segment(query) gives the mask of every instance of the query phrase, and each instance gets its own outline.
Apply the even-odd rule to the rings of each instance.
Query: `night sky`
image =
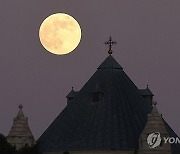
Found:
[[[104,0],[36,0],[1,0],[0,7],[0,133],[7,135],[12,125],[13,119],[17,114],[19,104],[23,104],[23,110],[25,114],[29,119],[29,125],[36,139],[40,136],[66,105],[66,96],[73,86],[75,90],[80,90],[82,87],[92,75],[100,64],[108,55],[108,47],[102,43],[107,41],[110,35],[117,43],[113,48],[113,56],[120,64],[135,84],[140,88],[145,88],[148,83],[153,93],[158,104],[158,109],[165,119],[180,137],[180,124],[179,120],[180,114],[180,104],[179,98],[180,86],[180,0],[171,0]],[[38,34],[40,25],[45,18],[50,15],[59,12],[64,12],[74,17],[79,23],[82,29],[82,39],[75,51],[67,55],[59,56],[51,54],[44,49],[40,43]]]

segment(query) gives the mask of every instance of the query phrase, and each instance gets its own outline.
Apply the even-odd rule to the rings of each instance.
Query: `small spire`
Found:
[[[19,109],[22,109],[23,107],[23,105],[21,103],[19,106]]]
[[[111,35],[109,38],[109,41],[108,41],[103,44],[109,45],[109,50],[108,52],[111,56],[112,52],[112,45],[115,45],[117,43],[114,41],[112,41]]]
[[[78,92],[74,91],[74,87],[72,87],[71,91],[69,93],[66,97],[67,98],[73,98],[76,94]]]
[[[17,117],[24,117],[24,116],[23,109],[22,111],[23,105],[21,103],[19,106],[19,111]]]
[[[149,85],[147,83],[147,88],[149,88]]]

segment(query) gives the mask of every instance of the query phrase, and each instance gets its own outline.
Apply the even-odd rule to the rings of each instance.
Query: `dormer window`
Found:
[[[153,101],[153,96],[154,96],[150,89],[149,90],[148,84],[146,88],[147,89],[141,89],[139,90],[141,95],[142,95],[146,103],[152,105]]]
[[[102,99],[103,93],[93,93],[93,102],[100,102]]]
[[[103,95],[103,91],[101,89],[98,84],[97,84],[92,94],[92,99],[93,103],[99,103],[102,99]]]

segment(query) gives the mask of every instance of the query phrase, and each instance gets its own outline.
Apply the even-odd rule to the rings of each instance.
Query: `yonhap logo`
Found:
[[[157,132],[150,134],[147,138],[147,142],[149,146],[149,148],[154,148],[159,146],[161,142],[162,141],[161,136],[159,132]]]
[[[166,144],[168,143],[171,144],[180,144],[180,138],[176,137],[164,137],[162,138],[160,133],[158,132],[154,132],[156,133],[149,134],[147,138],[147,142],[149,146],[149,148],[153,148],[151,149],[158,147],[161,143],[162,142]]]

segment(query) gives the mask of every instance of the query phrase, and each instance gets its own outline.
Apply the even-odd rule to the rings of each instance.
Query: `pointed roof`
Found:
[[[78,94],[72,101],[58,116],[38,140],[39,146],[41,151],[55,151],[78,150],[82,150],[87,149],[91,150],[124,149],[124,150],[137,148],[138,144],[138,138],[144,127],[147,119],[147,115],[151,110],[151,106],[145,103],[144,100],[135,84],[134,84],[123,70],[122,68],[113,57],[109,55],[93,75],[82,88],[78,93]],[[96,87],[97,83],[103,92],[103,97],[99,104],[92,104],[92,93]]]
[[[162,119],[162,116],[159,112],[156,105],[158,104],[155,102],[153,104],[154,106],[151,113],[148,115],[148,120],[143,132],[146,133],[150,133],[148,134],[155,132],[159,132],[165,134],[167,134],[168,133],[165,127],[164,123]]]
[[[13,125],[9,133],[8,137],[15,137],[20,136],[18,137],[26,136],[33,137],[33,136],[30,129],[28,125],[28,118],[24,116],[23,109],[22,111],[23,107],[22,105],[19,105],[19,111],[17,115],[14,119]]]
[[[159,132],[161,135],[161,137],[178,137],[177,135],[171,128],[164,119],[163,120],[162,114],[160,114],[158,110],[156,105],[158,104],[155,101],[153,104],[154,106],[151,113],[148,115],[148,119],[145,127],[141,135],[141,139],[143,139],[143,134],[145,137],[145,141],[143,141],[147,144],[146,138],[147,140],[147,135],[151,134],[152,133]],[[170,149],[169,150],[171,149],[172,150],[172,154],[179,154],[180,150],[180,144],[172,144],[170,145],[166,145],[165,149],[167,150],[167,147],[169,146]],[[140,150],[145,149],[143,150],[147,150],[147,149],[146,145],[147,146],[148,145],[142,144],[146,146],[142,147],[140,147]],[[160,149],[164,150],[163,147],[160,147]],[[150,150],[152,150],[151,148]]]
[[[21,105],[23,104],[19,105],[19,111],[17,115],[17,116],[19,119],[24,118],[25,118],[23,111],[22,112],[23,105]]]
[[[67,98],[73,98],[77,93],[76,91],[75,93],[73,86],[72,89],[66,97]]]
[[[70,104],[65,107],[65,108],[57,117],[41,136],[38,140],[39,147],[41,151],[45,152],[60,151],[72,151],[95,150],[127,150],[137,149],[138,145],[139,137],[142,132],[143,131],[147,121],[148,115],[152,110],[152,106],[146,103],[139,90],[123,70],[121,66],[117,62],[110,54],[102,63],[97,70],[93,75],[82,88],[75,97]],[[103,97],[99,103],[93,103],[92,98],[92,93],[97,87],[98,82],[98,90],[100,86],[100,88],[103,92]],[[157,108],[154,108],[152,113],[159,116],[157,113]]]
[[[156,148],[152,147],[154,145],[149,144],[149,139],[151,139],[151,134],[157,134],[161,137],[159,138],[169,137],[169,135],[167,131],[163,122],[162,117],[158,110],[156,106],[158,104],[155,102],[153,102],[154,107],[153,107],[152,111],[148,116],[147,122],[145,127],[139,139],[139,154],[150,153],[156,153],[154,152],[158,151],[158,153],[169,153],[171,150],[170,144],[166,144],[166,145],[162,142],[159,140],[157,140],[158,146]],[[161,143],[163,144],[161,145],[160,145]],[[150,134],[150,137],[149,136]]]
[[[102,63],[98,68],[99,69],[111,68],[112,69],[123,69],[120,65],[112,56],[113,55],[109,55]]]
[[[147,89],[139,89],[141,94],[144,96],[154,96],[154,95],[149,88],[148,84],[146,88]]]

